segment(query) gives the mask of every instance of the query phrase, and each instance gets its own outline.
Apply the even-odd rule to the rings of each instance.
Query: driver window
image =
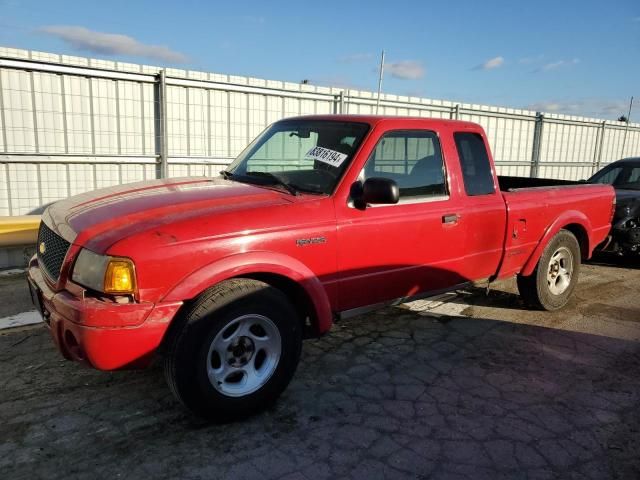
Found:
[[[400,193],[400,199],[414,198],[426,198],[446,195],[447,191],[444,172],[444,167],[438,138],[433,131],[399,131],[386,133],[379,141],[369,158],[360,177],[363,180],[374,177],[382,177],[393,179],[398,185]]]

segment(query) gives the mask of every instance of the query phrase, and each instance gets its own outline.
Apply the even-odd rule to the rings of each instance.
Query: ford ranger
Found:
[[[521,297],[534,308],[553,310],[564,307],[577,284],[580,264],[610,232],[615,194],[610,185],[573,184],[515,177],[497,177],[484,130],[474,123],[418,118],[334,115],[290,118],[272,124],[217,178],[173,178],[123,185],[81,194],[53,204],[43,213],[36,254],[29,263],[28,280],[31,295],[63,356],[102,370],[144,367],[156,357],[163,362],[166,379],[175,396],[189,409],[212,420],[245,416],[272,403],[290,382],[299,360],[303,336],[327,333],[333,322],[383,306],[455,289],[474,281],[502,279],[516,275]]]

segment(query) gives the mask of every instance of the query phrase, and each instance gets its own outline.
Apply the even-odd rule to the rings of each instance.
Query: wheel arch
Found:
[[[572,223],[562,227],[562,229],[568,230],[575,236],[578,241],[580,247],[580,251],[582,260],[590,259],[590,240],[586,228],[582,224],[576,223]]]
[[[270,272],[258,272],[245,274],[240,277],[233,278],[248,278],[261,281],[274,287],[280,290],[289,298],[300,317],[303,321],[303,333],[312,336],[322,333],[319,329],[319,318],[313,301],[308,291],[299,283],[284,275]]]
[[[520,273],[522,276],[528,276],[532,274],[544,250],[553,237],[562,229],[568,230],[575,236],[579,243],[582,259],[587,259],[591,257],[593,246],[589,234],[592,230],[591,222],[584,213],[577,211],[567,211],[561,215],[550,225],[534,250],[524,265]]]
[[[332,310],[327,292],[317,276],[305,265],[291,257],[273,252],[251,252],[222,258],[203,267],[184,278],[164,297],[163,301],[182,301],[186,307],[196,298],[208,289],[224,281],[239,278],[247,278],[262,281],[282,291],[290,300],[302,318],[310,320],[308,326],[312,333],[318,335],[329,330],[333,322]]]

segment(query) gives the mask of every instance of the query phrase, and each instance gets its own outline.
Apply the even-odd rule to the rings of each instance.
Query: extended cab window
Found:
[[[393,179],[398,184],[401,199],[411,197],[425,197],[446,195],[447,191],[446,187],[443,162],[438,138],[434,132],[426,131],[410,130],[412,131],[396,131],[387,133],[381,138],[367,161],[363,173],[363,180],[373,177],[383,177]]]
[[[489,194],[493,194],[495,190],[492,171],[485,144],[481,136],[475,133],[464,133],[460,132],[454,134],[455,141],[463,175],[463,181],[467,195],[472,196]]]

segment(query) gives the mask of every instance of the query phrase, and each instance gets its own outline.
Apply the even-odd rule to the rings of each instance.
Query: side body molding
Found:
[[[317,321],[316,327],[319,334],[329,330],[333,321],[331,306],[326,290],[318,278],[306,265],[291,257],[280,253],[265,251],[258,251],[232,255],[222,258],[199,269],[180,281],[164,298],[162,302],[179,301],[184,301],[195,297],[208,288],[230,278],[259,273],[266,273],[279,275],[287,278],[301,285],[309,297],[315,309]]]
[[[584,247],[586,247],[587,258],[591,258],[593,243],[589,232],[592,232],[592,226],[590,221],[584,213],[574,210],[570,210],[563,213],[548,227],[543,236],[529,258],[525,263],[521,273],[522,275],[527,276],[532,275],[537,263],[549,241],[562,229],[569,225],[579,225],[582,230],[587,243]]]

